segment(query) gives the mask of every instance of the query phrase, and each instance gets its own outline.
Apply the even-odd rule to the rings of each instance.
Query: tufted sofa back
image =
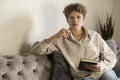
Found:
[[[47,56],[29,55],[24,55],[26,56],[20,55],[15,55],[13,56],[1,56],[0,59],[0,80],[48,80],[50,71],[51,65],[47,58]]]

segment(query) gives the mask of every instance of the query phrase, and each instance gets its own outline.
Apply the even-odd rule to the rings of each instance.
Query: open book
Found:
[[[78,67],[79,70],[82,70],[91,71],[87,69],[83,66],[86,65],[87,63],[87,65],[91,64],[96,65],[94,64],[98,64],[99,61],[97,61],[89,59],[82,59],[81,58],[80,63]]]

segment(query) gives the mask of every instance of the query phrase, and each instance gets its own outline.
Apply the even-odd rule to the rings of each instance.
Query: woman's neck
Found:
[[[79,41],[80,41],[84,34],[84,30],[82,28],[76,29],[74,29],[70,28],[71,31],[74,37]]]
[[[82,28],[71,28],[69,29],[73,32],[71,33],[79,34],[79,36],[82,32]]]

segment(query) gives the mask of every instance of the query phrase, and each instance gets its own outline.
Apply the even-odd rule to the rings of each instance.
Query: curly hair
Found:
[[[82,4],[78,3],[72,3],[70,4],[65,7],[63,12],[67,20],[68,18],[68,17],[72,11],[78,12],[82,14],[84,18],[86,15],[87,11],[86,7]]]

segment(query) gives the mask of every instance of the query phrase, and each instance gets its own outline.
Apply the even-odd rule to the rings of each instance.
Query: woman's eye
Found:
[[[80,17],[81,16],[76,17],[79,19]]]
[[[75,17],[70,16],[70,19],[73,19]]]

